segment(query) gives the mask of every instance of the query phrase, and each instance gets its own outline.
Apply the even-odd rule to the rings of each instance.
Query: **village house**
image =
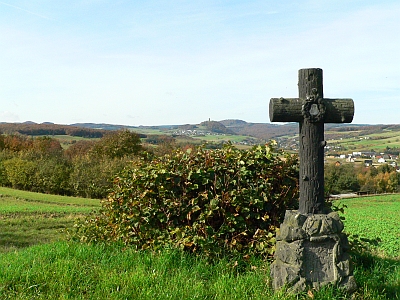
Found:
[[[368,160],[364,160],[364,165],[367,167],[369,167],[373,165],[373,160],[371,159],[366,159]]]
[[[377,162],[380,163],[385,163],[386,162],[385,158],[384,158],[380,156],[379,159],[377,156],[378,160]]]
[[[354,162],[356,161],[356,157],[352,155],[349,155],[346,161],[349,162],[355,163]]]

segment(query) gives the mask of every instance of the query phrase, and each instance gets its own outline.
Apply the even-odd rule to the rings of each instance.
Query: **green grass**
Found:
[[[88,138],[76,136],[64,135],[53,135],[50,137],[57,139],[60,143],[62,147],[64,150],[69,148],[74,142],[83,141],[81,140],[93,141],[97,141],[100,139],[98,138]],[[43,135],[46,137],[49,135]]]
[[[256,141],[258,139],[250,137],[239,135],[206,135],[202,136],[193,136],[194,139],[207,141],[210,142],[217,142],[226,141],[226,142],[230,141],[234,143],[238,143],[243,141],[246,140],[252,140]]]
[[[13,189],[4,187],[0,187],[0,195],[5,196],[9,196],[21,199],[46,203],[56,203],[70,205],[86,206],[95,207],[100,207],[100,201],[96,199],[92,199],[76,197],[72,197],[56,195],[44,194],[18,190]]]
[[[86,213],[91,211],[95,207],[91,206],[86,206],[71,204],[53,202],[35,201],[27,200],[13,197],[9,196],[0,196],[0,214],[17,213]]]
[[[380,196],[364,197],[348,200],[342,200],[337,202],[337,204],[341,203],[346,205],[344,217],[345,231],[351,235],[365,240],[365,242],[370,242],[370,247],[379,252],[383,255],[400,259],[400,195],[394,194]]]
[[[165,250],[158,253],[146,252],[136,252],[131,249],[118,246],[88,245],[69,242],[58,242],[30,247],[22,251],[0,255],[0,299],[155,299],[310,299],[305,293],[297,296],[289,295],[283,291],[275,293],[271,290],[268,263],[261,260],[254,260],[246,266],[235,266],[234,261],[222,259],[213,264],[202,258],[192,256],[176,250]],[[335,288],[328,287],[317,292],[313,290],[314,299],[399,299],[399,261],[383,259],[365,255],[357,257],[355,274],[360,288],[352,298]]]
[[[68,239],[67,238],[66,230],[72,227],[76,219],[84,215],[61,213],[31,213],[27,214],[18,213],[14,214],[0,215],[0,253],[5,253],[20,250],[35,245],[39,245]]]
[[[205,135],[203,136],[193,136],[194,139],[199,140],[205,141],[208,142],[219,142],[226,141],[224,142],[230,141],[233,137],[234,136],[226,135]]]
[[[64,135],[53,135],[50,137],[57,139],[62,143],[63,142],[69,142],[85,140],[96,141],[100,139],[101,138],[89,138],[76,136]],[[47,137],[47,135],[44,136]]]
[[[135,252],[129,249],[124,251],[121,247],[110,247],[85,245],[73,243],[56,243],[37,247],[32,247],[22,252],[4,255],[0,261],[0,299],[30,299],[34,297],[38,299],[79,299],[270,299],[271,293],[268,287],[268,281],[267,270],[258,265],[247,271],[240,273],[226,261],[222,260],[214,265],[208,264],[206,260],[195,258],[177,251],[164,251],[160,254],[145,252]]]
[[[138,134],[155,135],[168,135],[169,132],[165,130],[156,129],[142,128],[133,128],[135,129],[130,129],[134,132]]]
[[[332,144],[339,145],[346,149],[350,149],[354,151],[370,151],[372,148],[376,151],[381,151],[385,150],[387,146],[393,148],[400,148],[400,131],[385,131],[381,133],[368,134],[364,135],[361,132],[359,137],[344,138],[350,133],[346,132],[332,132],[326,131],[326,136],[330,133],[337,135],[343,134],[345,136],[341,139],[329,140],[329,143]],[[369,139],[364,139],[364,137],[369,137]],[[362,139],[359,138],[362,137]]]
[[[74,223],[77,218],[82,218],[87,214],[95,209],[100,207],[100,201],[91,199],[50,195],[16,190],[0,187],[0,253],[8,252],[38,244],[48,243],[61,240],[65,240],[67,236],[65,232],[68,228],[72,228]]]
[[[400,194],[391,194],[340,200],[336,201],[335,205],[342,204],[346,205],[344,216],[345,231],[350,235],[350,240],[353,246],[353,260],[355,267],[355,276],[359,286],[359,290],[356,294],[356,299],[400,299],[400,207]]]
[[[7,196],[1,197],[0,224],[0,299],[197,299],[311,299],[305,294],[295,296],[288,295],[283,291],[274,293],[271,288],[271,279],[269,275],[269,263],[260,259],[248,261],[222,258],[213,264],[206,259],[167,249],[156,253],[147,251],[137,252],[119,245],[87,245],[66,240],[65,230],[72,227],[75,218],[84,216],[94,206],[77,205],[74,198],[64,198],[56,200],[48,195],[34,195],[35,199],[29,199],[29,195],[15,191],[18,198]],[[400,244],[398,218],[399,214],[400,194],[374,197],[341,200],[347,205],[345,225],[346,231],[354,235],[358,235],[361,241],[365,241],[371,252],[357,246],[352,256],[355,263],[355,276],[360,289],[352,296],[348,295],[333,287],[327,287],[317,292],[312,290],[314,299],[400,299],[400,261],[397,250]],[[76,210],[67,211],[68,207]],[[25,209],[31,204],[30,210]]]

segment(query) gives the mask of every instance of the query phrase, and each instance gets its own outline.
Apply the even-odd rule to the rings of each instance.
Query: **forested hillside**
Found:
[[[7,135],[19,133],[20,134],[32,136],[49,135],[47,136],[61,135],[65,135],[81,137],[90,138],[100,138],[108,132],[103,129],[94,129],[75,126],[67,125],[60,125],[48,123],[38,124],[30,122],[24,123],[0,123],[0,133],[9,134]]]
[[[198,124],[147,126],[128,126],[108,124],[80,123],[69,125],[60,125],[49,123],[36,124],[31,122],[19,123],[0,123],[0,133],[7,134],[20,134],[30,136],[63,136],[90,138],[100,138],[110,131],[126,129],[136,132],[143,139],[148,139],[150,144],[164,143],[167,141],[178,140],[182,143],[189,143],[198,144],[202,142],[221,144],[230,141],[235,144],[249,145],[262,144],[272,139],[278,140],[280,146],[286,149],[297,151],[298,145],[298,135],[299,125],[295,123],[282,124],[260,123],[250,123],[240,120],[231,120],[205,121]],[[400,151],[400,125],[370,125],[348,124],[325,124],[325,138],[329,144],[343,151],[395,151],[396,153]],[[167,135],[169,138],[160,138]]]
[[[53,194],[79,196],[93,198],[104,198],[112,185],[115,175],[131,162],[142,157],[151,157],[151,153],[142,148],[140,137],[136,134],[127,130],[110,131],[99,139],[82,139],[72,144],[65,150],[58,139],[48,136],[41,136],[35,137],[19,134],[0,134],[0,185],[23,190]]]
[[[281,125],[266,123],[248,123],[244,121],[238,120],[225,120],[219,122],[224,125],[231,130],[237,134],[250,136],[265,140],[274,139],[281,136],[292,135],[296,134],[298,131],[298,124],[289,124]]]

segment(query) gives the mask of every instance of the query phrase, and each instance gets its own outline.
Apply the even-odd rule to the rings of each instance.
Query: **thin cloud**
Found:
[[[0,121],[3,122],[16,122],[20,120],[19,116],[13,112],[7,111],[0,111]]]
[[[18,10],[24,11],[25,12],[39,17],[44,19],[51,20],[55,20],[53,19],[43,15],[39,14],[36,13],[22,8],[17,6],[6,3],[0,1],[0,4],[17,9]]]

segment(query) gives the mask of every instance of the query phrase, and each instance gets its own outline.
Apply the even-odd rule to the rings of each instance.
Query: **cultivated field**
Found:
[[[356,198],[356,199],[338,201],[338,203],[346,204],[347,208],[344,215],[345,230],[350,234],[350,238],[357,239],[362,239],[370,244],[371,248],[383,257],[396,257],[400,260],[400,196],[396,194],[391,195],[386,195]]]
[[[269,263],[259,259],[244,260],[243,258],[223,259],[211,264],[208,260],[168,249],[156,253],[146,252],[136,252],[122,245],[90,245],[67,241],[66,229],[71,229],[75,218],[84,217],[90,210],[99,208],[99,201],[95,200],[27,193],[0,187],[0,299],[215,299],[400,299],[400,259],[399,255],[400,235],[398,217],[400,213],[400,195],[393,195],[341,200],[345,204],[346,230],[352,237],[355,243],[353,258],[355,262],[355,275],[360,289],[352,297],[330,286],[319,292],[314,291],[298,296],[289,296],[283,291],[274,294],[270,287]]]
[[[0,253],[8,252],[34,245],[39,244],[49,243],[54,241],[65,240],[67,236],[65,230],[72,227],[76,218],[82,218],[89,212],[100,207],[100,201],[91,199],[41,194],[16,190],[0,187]]]
[[[377,133],[359,132],[355,131],[333,132],[328,130],[325,134],[327,136],[329,145],[334,145],[342,147],[342,149],[355,151],[366,152],[373,150],[377,152],[382,152],[388,148],[400,148],[400,131],[394,130],[387,130]],[[329,136],[335,136],[335,139],[330,139]]]

